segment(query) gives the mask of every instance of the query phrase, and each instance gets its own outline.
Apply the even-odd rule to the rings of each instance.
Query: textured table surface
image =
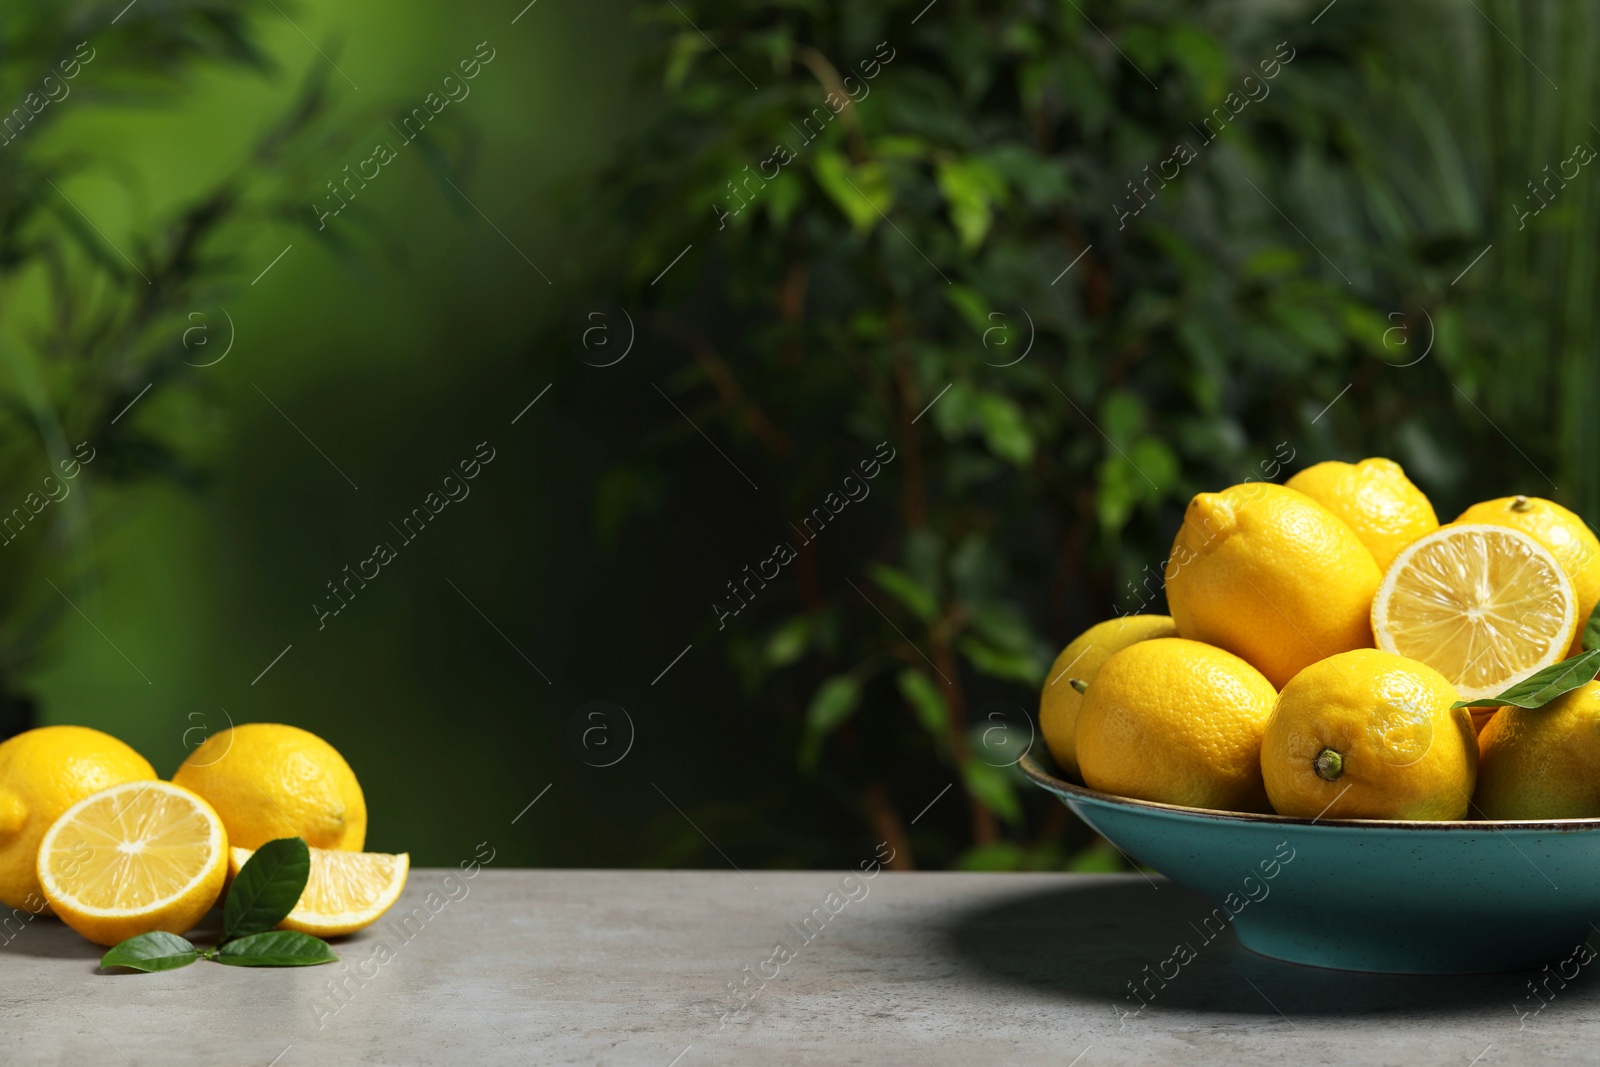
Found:
[[[1141,876],[897,874],[846,880],[845,872],[679,872],[484,870],[469,880],[444,870],[415,869],[403,899],[380,924],[338,945],[342,963],[306,969],[249,970],[203,962],[163,975],[99,974],[98,950],[51,918],[0,933],[0,1062],[151,1065],[458,1064],[949,1064],[1293,1063],[1434,1064],[1479,1067],[1510,1063],[1593,1062],[1600,1043],[1600,988],[1586,967],[1568,982],[1540,972],[1424,979],[1334,972],[1278,963],[1243,950],[1230,932],[1206,946],[1142,1007],[1127,989],[1166,959],[1210,906],[1187,889]],[[1545,980],[1536,1000],[1528,981]]]

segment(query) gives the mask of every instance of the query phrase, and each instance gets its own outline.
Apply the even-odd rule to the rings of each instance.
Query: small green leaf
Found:
[[[925,622],[932,622],[937,614],[937,602],[934,594],[919,584],[915,578],[905,572],[881,563],[874,563],[869,571],[878,585],[893,595]]]
[[[1497,696],[1455,702],[1451,708],[1514,706],[1527,709],[1539,708],[1560,696],[1592,681],[1600,670],[1600,649],[1594,649],[1551,665],[1518,683]]]
[[[238,966],[306,966],[335,962],[338,958],[327,943],[318,938],[295,931],[267,931],[238,938],[219,946],[213,958],[219,963]]]
[[[858,703],[860,692],[859,683],[851,675],[838,675],[826,680],[817,690],[807,711],[804,734],[799,758],[802,768],[809,770],[814,768],[820,756],[823,740],[849,718]]]
[[[177,969],[192,963],[199,957],[195,947],[184,938],[167,932],[157,931],[129,938],[110,949],[101,959],[101,968],[122,967],[145,972],[153,972]]]
[[[914,709],[919,722],[926,732],[937,739],[944,739],[949,727],[949,712],[945,701],[937,686],[924,672],[911,668],[906,668],[897,676],[897,686],[901,694]]]
[[[1597,604],[1595,609],[1591,613],[1582,632],[1582,641],[1581,646],[1584,652],[1590,652],[1600,647],[1600,604]]]
[[[295,907],[310,875],[309,847],[301,837],[276,839],[263,844],[245,864],[231,886],[224,908],[224,941],[272,930]]]
[[[765,649],[765,657],[768,664],[774,667],[784,667],[797,661],[806,653],[812,634],[812,618],[808,615],[797,615],[786,622],[768,638]]]
[[[961,771],[963,782],[967,792],[983,806],[1014,826],[1020,824],[1022,814],[1021,803],[1010,775],[1006,769],[974,759],[966,762]]]
[[[843,154],[832,150],[818,150],[814,157],[812,169],[819,185],[860,234],[870,232],[893,207],[894,193],[885,168],[879,163],[868,163],[853,167]]]

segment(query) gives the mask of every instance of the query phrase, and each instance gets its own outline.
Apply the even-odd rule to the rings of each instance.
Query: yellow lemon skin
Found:
[[[1167,563],[1165,577],[1169,609],[1181,637],[1214,644],[1245,659],[1278,688],[1308,664],[1343,651],[1373,646],[1369,609],[1382,577],[1374,558],[1353,531],[1329,510],[1302,492],[1270,483],[1245,483],[1217,493],[1202,493],[1191,499]]]
[[[1316,500],[1347,525],[1371,553],[1380,570],[1385,570],[1401,549],[1440,526],[1432,503],[1407,477],[1399,464],[1386,458],[1367,458],[1355,464],[1336,461],[1321,462],[1294,475],[1284,485]]]
[[[1048,749],[1058,766],[1070,777],[1082,780],[1076,752],[1076,722],[1083,697],[1072,682],[1092,683],[1106,660],[1115,653],[1139,641],[1161,637],[1177,637],[1177,630],[1170,617],[1162,615],[1128,615],[1096,624],[1075,638],[1056,659],[1049,672],[1041,694],[1039,716],[1040,728]]]
[[[331,745],[309,732],[289,725],[256,723],[237,726],[207,738],[181,765],[171,780],[199,794],[219,812],[232,846],[253,850],[276,838],[300,836],[312,847],[361,851],[365,842],[367,811],[361,788],[349,765]]]
[[[1360,649],[1336,655],[1306,668],[1281,691],[1266,729],[1261,752],[1262,773],[1273,810],[1282,815],[1315,819],[1455,820],[1466,816],[1478,772],[1478,745],[1469,710],[1450,708],[1459,696],[1443,675],[1422,663],[1376,649]]]
[[[1534,710],[1507,706],[1499,708],[1479,736],[1481,762],[1474,802],[1478,814],[1487,819],[1556,819],[1600,817],[1600,774],[1595,773],[1600,760],[1600,683],[1590,682]]]
[[[9,907],[38,912],[45,904],[35,868],[39,844],[48,828],[65,811],[83,799],[108,787],[136,780],[154,780],[158,777],[148,761],[125,743],[105,733],[86,727],[61,725],[32,729],[0,743],[0,899]]]
[[[1143,800],[1226,811],[1259,812],[1268,811],[1259,760],[1262,735],[1277,693],[1262,674],[1240,658],[1212,645],[1176,637],[1144,639],[1110,656],[1087,689],[1077,719],[1077,754],[1085,783],[1095,790]]]
[[[1512,496],[1481,502],[1468,508],[1455,520],[1456,524],[1477,523],[1507,526],[1521,531],[1540,543],[1557,559],[1571,582],[1578,602],[1578,632],[1568,652],[1568,656],[1580,653],[1583,627],[1600,598],[1600,542],[1582,518],[1560,505],[1538,497]]]

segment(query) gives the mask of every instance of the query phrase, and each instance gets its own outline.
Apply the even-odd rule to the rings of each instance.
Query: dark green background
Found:
[[[371,848],[451,864],[488,839],[505,865],[844,865],[871,854],[891,808],[924,866],[1100,866],[1116,862],[1052,802],[1013,782],[975,777],[888,676],[863,681],[861,701],[832,718],[818,687],[884,655],[922,671],[911,650],[933,639],[875,566],[949,576],[941,603],[987,605],[992,670],[963,667],[969,716],[994,701],[1032,708],[1048,657],[1085,626],[1133,604],[1127,585],[1162,558],[1187,495],[1241,480],[1291,440],[1295,461],[1393,455],[1450,517],[1476,499],[1529,491],[1598,514],[1594,292],[1600,182],[1586,172],[1528,231],[1516,225],[1526,183],[1595,131],[1597,14],[1581,4],[1319,4],[1034,3],[688,4],[562,3],[447,3],[304,3],[251,16],[271,74],[197,64],[158,97],[81,91],[28,149],[92,159],[66,188],[116,245],[232,167],[326,51],[344,73],[328,80],[336,122],[306,146],[309,190],[356,162],[483,40],[497,57],[434,125],[455,191],[409,146],[332,226],[351,245],[344,255],[283,222],[257,226],[204,317],[220,344],[224,307],[238,329],[232,353],[143,400],[128,419],[177,440],[208,476],[198,489],[159,479],[117,485],[92,466],[93,537],[19,580],[53,576],[77,592],[41,662],[12,684],[38,700],[40,722],[94,725],[129,740],[168,775],[203,733],[231,721],[282,721],[315,730],[345,754],[367,790]],[[808,45],[843,69],[887,38],[902,50],[860,110],[875,151],[912,132],[932,148],[885,179],[900,190],[890,225],[848,222],[848,200],[805,160],[796,214],[718,235],[709,205],[821,92],[796,57]],[[793,573],[726,634],[707,603],[880,441],[910,428],[886,411],[931,400],[945,381],[958,387],[915,432],[934,502],[924,534],[906,534],[907,462],[899,459],[821,542],[822,571]],[[1287,38],[1300,50],[1274,84],[1130,231],[1115,226],[1124,186]],[[485,440],[497,459],[322,632],[311,604]],[[934,169],[981,155],[1006,174],[987,237],[964,245]],[[587,367],[574,340],[595,300],[624,303],[636,317],[636,347],[614,368]],[[616,767],[586,766],[571,725],[597,699],[626,707],[637,737]],[[1039,347],[1010,377],[994,371],[983,308],[1036,315]],[[714,346],[795,447],[767,451],[747,409],[721,392],[695,344]],[[783,333],[773,294],[796,263],[809,273],[810,333]],[[0,339],[23,352],[37,296],[21,285],[3,294]],[[805,617],[821,637],[799,662],[773,651],[787,619]],[[38,453],[5,490],[25,494],[49,463],[28,429],[9,444]],[[688,24],[689,15],[763,85],[753,93]],[[894,366],[898,322],[914,328],[905,377]],[[963,305],[906,245],[955,273]],[[1050,281],[1089,243],[1098,250],[1059,286]],[[1004,847],[970,848],[998,816]],[[909,820],[954,781],[965,781],[907,831]],[[689,242],[695,246],[658,287],[650,281]],[[869,589],[889,627],[849,590]],[[27,392],[13,361],[7,395]]]

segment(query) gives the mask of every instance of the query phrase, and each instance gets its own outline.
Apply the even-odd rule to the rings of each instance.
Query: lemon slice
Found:
[[[1532,538],[1510,528],[1484,524],[1449,525],[1406,546],[1387,570],[1372,604],[1372,628],[1378,648],[1428,664],[1453,683],[1464,701],[1493,696],[1566,656],[1580,622],[1572,584],[1552,554]]]
[[[189,790],[161,781],[133,781],[95,793],[67,809],[45,832],[37,857],[37,874],[45,896],[57,916],[89,940],[110,946],[132,936],[159,930],[181,935],[193,927],[217,901],[227,870],[228,845],[222,822],[210,805]]]
[[[298,903],[278,927],[322,937],[339,936],[364,928],[375,921],[395,903],[404,887],[409,869],[409,854],[384,854],[313,848],[309,849],[311,861],[309,878]],[[234,847],[231,851],[231,874],[235,877],[254,851]]]

